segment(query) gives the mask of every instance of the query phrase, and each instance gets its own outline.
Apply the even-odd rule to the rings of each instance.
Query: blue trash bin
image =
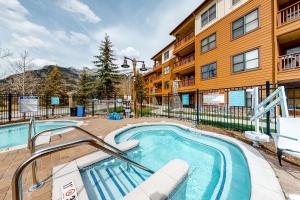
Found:
[[[84,117],[85,115],[85,107],[83,106],[77,106],[77,117]]]

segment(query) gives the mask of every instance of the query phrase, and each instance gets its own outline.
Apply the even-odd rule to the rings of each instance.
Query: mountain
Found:
[[[50,72],[55,66],[53,65],[47,65],[40,69],[27,71],[25,74],[27,82],[28,82],[26,86],[26,91],[29,91],[29,93],[37,93],[40,85]],[[71,67],[67,68],[57,66],[61,73],[63,78],[63,81],[69,92],[75,91],[77,89],[79,80],[80,78],[80,73],[83,71]],[[0,80],[0,92],[12,92],[19,91],[20,85],[20,74],[14,74]],[[95,70],[87,69],[91,74]]]

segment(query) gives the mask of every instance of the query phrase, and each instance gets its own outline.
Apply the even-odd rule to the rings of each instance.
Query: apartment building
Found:
[[[172,49],[171,59],[173,64],[170,68],[168,77],[169,85],[175,85],[178,87],[171,87],[156,96],[162,96],[167,93],[190,93],[193,102],[193,91],[198,90],[204,90],[252,85],[263,84],[267,81],[274,83],[279,82],[283,84],[291,84],[296,85],[300,84],[300,68],[299,64],[300,46],[300,0],[206,0],[200,5],[176,27],[169,33],[177,39],[152,58],[155,63],[161,61],[167,49]],[[151,72],[144,76],[146,80],[154,74],[163,72],[164,65],[162,63],[161,72],[155,66]],[[293,95],[300,98],[300,92],[296,91]],[[150,87],[155,88],[164,84],[162,79],[161,85],[153,85]]]

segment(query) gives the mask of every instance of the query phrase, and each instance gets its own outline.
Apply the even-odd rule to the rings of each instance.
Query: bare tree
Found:
[[[0,48],[0,59],[2,59],[10,56],[13,54],[7,49],[5,49],[1,48],[1,45]]]
[[[29,56],[29,55],[28,51],[23,51],[25,52],[21,53],[19,59],[15,61],[10,63],[12,68],[15,70],[15,77],[13,80],[9,80],[12,82],[11,85],[14,85],[16,91],[25,95],[25,91],[30,92],[32,93],[33,87],[37,85],[33,84],[36,83],[36,78],[32,73],[28,73],[28,71],[32,69],[33,65],[32,60]]]

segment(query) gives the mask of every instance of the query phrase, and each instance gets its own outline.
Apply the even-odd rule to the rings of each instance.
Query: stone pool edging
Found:
[[[285,198],[280,185],[271,166],[257,150],[251,146],[231,137],[211,132],[201,130],[176,123],[167,122],[161,121],[163,122],[129,124],[110,133],[104,138],[104,141],[119,148],[123,151],[129,150],[139,145],[139,141],[135,140],[131,140],[116,145],[115,138],[116,136],[132,128],[136,127],[156,125],[170,125],[179,127],[184,129],[190,131],[224,140],[234,145],[241,150],[247,160],[251,181],[251,200],[263,200],[266,198],[274,200],[284,200]],[[186,176],[188,172],[188,166],[186,162],[181,160],[173,160],[175,164],[181,168],[178,170],[175,165],[168,163],[160,169],[158,175],[155,174],[150,177],[144,182],[124,197],[125,200],[150,199],[156,197],[152,195],[160,194],[161,197],[168,197],[171,193]],[[88,198],[79,170],[92,164],[106,159],[112,157],[100,151],[95,152],[75,160],[69,163],[54,167],[53,170],[53,181],[52,200],[58,200],[61,196],[60,186],[67,181],[70,181],[70,177],[67,173],[71,173],[67,166],[64,170],[64,166],[70,165],[73,166],[72,177],[71,179],[75,182],[80,200],[88,200]],[[171,170],[173,168],[177,172],[181,171],[183,173],[176,173],[177,181],[170,182],[170,174],[166,175],[166,169]],[[159,180],[161,183],[163,179],[164,183],[159,185],[159,187],[156,186]],[[172,167],[167,166],[170,164]],[[172,188],[171,190],[168,186]]]
[[[268,162],[264,158],[259,151],[258,151],[253,147],[234,138],[227,136],[219,134],[190,127],[180,124],[169,122],[162,121],[158,122],[150,123],[146,122],[134,124],[129,124],[126,126],[116,130],[107,135],[104,140],[112,145],[116,145],[115,138],[118,135],[127,130],[135,127],[139,127],[147,125],[149,126],[154,125],[171,125],[175,126],[191,131],[201,134],[214,137],[228,142],[234,145],[239,148],[244,155],[248,164],[251,182],[251,200],[263,200],[267,197],[273,200],[284,200],[285,198],[282,189],[276,176],[272,168]]]

